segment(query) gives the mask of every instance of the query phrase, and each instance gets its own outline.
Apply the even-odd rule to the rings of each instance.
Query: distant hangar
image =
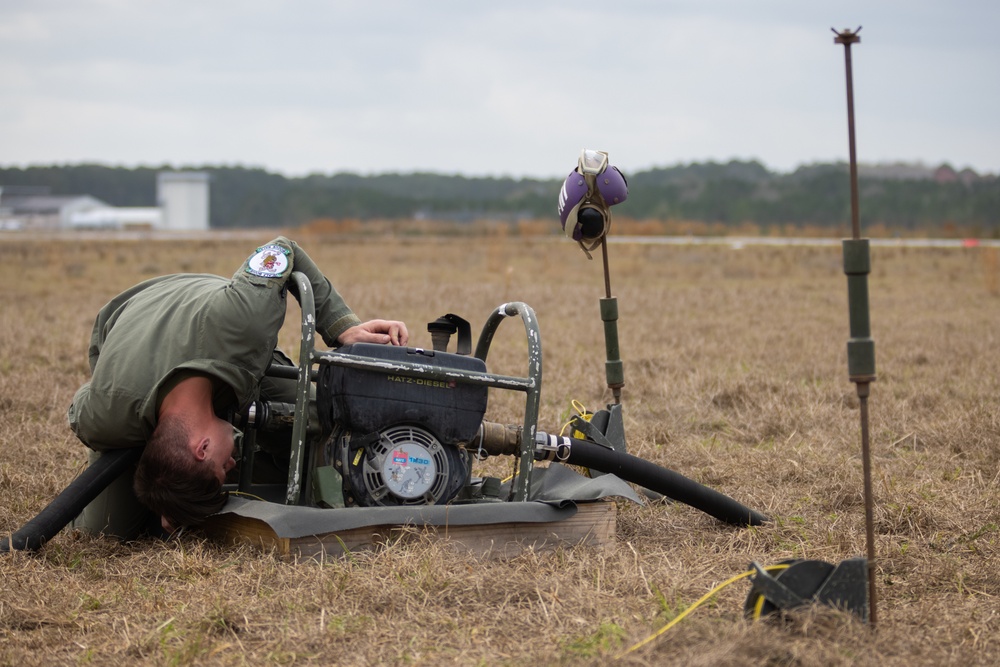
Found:
[[[210,174],[202,172],[160,172],[157,177],[156,207],[117,207],[89,195],[51,195],[47,187],[29,186],[0,186],[0,229],[9,230],[128,229],[146,229],[162,231],[196,231],[209,229],[209,206]]]

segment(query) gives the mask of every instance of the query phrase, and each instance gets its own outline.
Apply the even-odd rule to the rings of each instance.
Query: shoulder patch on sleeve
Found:
[[[260,277],[269,278],[281,277],[287,269],[289,264],[287,256],[291,251],[277,245],[267,245],[257,249],[256,253],[247,260],[246,272]]]

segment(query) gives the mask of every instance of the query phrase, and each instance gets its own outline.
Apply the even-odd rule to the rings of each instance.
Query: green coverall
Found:
[[[144,446],[156,426],[159,404],[177,382],[195,372],[214,379],[214,407],[220,417],[245,407],[259,396],[262,380],[276,350],[278,334],[286,314],[286,291],[298,289],[289,279],[293,271],[303,272],[312,286],[316,308],[316,330],[327,345],[333,347],[341,333],[361,322],[310,258],[295,242],[281,236],[253,252],[231,279],[205,274],[175,274],[144,281],[117,296],[101,309],[94,324],[89,351],[92,379],[78,390],[67,413],[71,429],[91,450],[91,463],[106,450]],[[82,512],[73,525],[93,534],[102,533],[128,539],[158,525],[160,519],[140,505],[132,489],[133,469],[125,472]]]

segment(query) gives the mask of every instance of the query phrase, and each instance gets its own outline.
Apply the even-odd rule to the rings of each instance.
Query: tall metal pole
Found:
[[[854,31],[848,30],[836,31],[835,44],[842,44],[845,48],[850,169],[852,239],[843,241],[844,272],[847,276],[850,323],[850,339],[847,346],[849,374],[850,380],[855,383],[859,402],[864,488],[869,604],[869,621],[873,629],[877,624],[877,592],[875,578],[874,502],[873,498],[869,433],[868,398],[870,394],[870,384],[876,380],[874,342],[870,334],[870,326],[867,276],[870,272],[870,249],[868,239],[861,239],[859,212],[859,198],[857,178],[851,45],[860,42],[859,28]]]

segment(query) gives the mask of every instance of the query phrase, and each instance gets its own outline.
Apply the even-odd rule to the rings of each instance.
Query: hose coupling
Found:
[[[552,435],[542,432],[538,432],[535,437],[534,444],[534,458],[538,461],[557,461],[564,462],[569,458],[571,451],[571,441],[569,437]]]
[[[465,448],[472,453],[478,461],[484,460],[490,456],[517,455],[521,440],[521,427],[514,425],[508,425],[484,421],[481,426],[475,438]]]

